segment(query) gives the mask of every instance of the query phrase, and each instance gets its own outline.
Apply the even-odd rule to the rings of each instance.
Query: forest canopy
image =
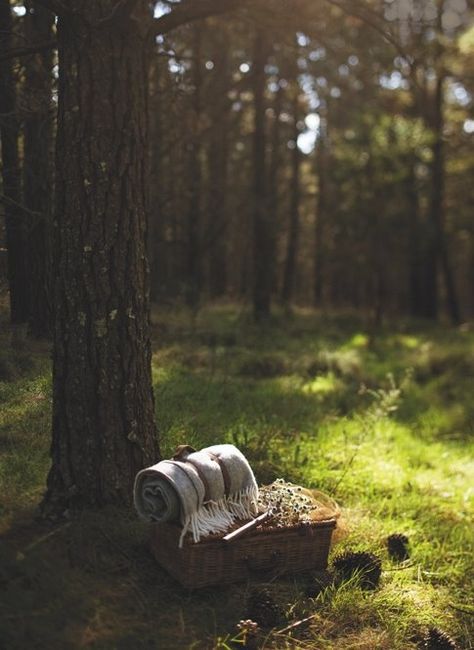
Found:
[[[474,27],[466,0],[403,0],[360,2],[354,0],[218,2],[155,2],[154,44],[149,49],[149,165],[148,254],[150,259],[152,300],[159,302],[184,301],[193,308],[209,300],[226,298],[254,302],[255,311],[269,312],[270,300],[368,312],[379,322],[386,313],[432,319],[443,315],[457,323],[473,315],[472,139],[474,135],[471,70],[474,59]],[[12,34],[4,40],[3,68],[11,67],[15,88],[14,126],[18,131],[18,172],[22,177],[10,200],[15,203],[23,233],[13,234],[13,246],[31,249],[30,282],[34,284],[48,247],[39,222],[50,211],[55,182],[45,169],[53,148],[58,75],[53,51],[55,27],[44,3],[12,3]],[[5,60],[7,55],[36,46],[41,52]],[[42,159],[43,171],[34,170],[35,156]],[[3,192],[3,206],[8,204],[9,191]]]

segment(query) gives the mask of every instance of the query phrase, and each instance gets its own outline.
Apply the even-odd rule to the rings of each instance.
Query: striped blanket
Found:
[[[250,465],[244,456],[233,444],[222,444],[208,447],[199,451],[194,450],[188,446],[181,447],[172,460],[165,460],[140,471],[136,477],[134,489],[134,501],[137,512],[143,520],[159,522],[180,522],[182,529],[179,546],[183,545],[185,535],[190,531],[195,542],[199,542],[202,537],[212,533],[225,533],[236,519],[247,519],[257,514],[258,487]]]

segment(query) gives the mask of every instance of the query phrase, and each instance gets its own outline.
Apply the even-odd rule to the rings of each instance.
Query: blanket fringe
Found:
[[[202,537],[212,534],[227,532],[230,526],[237,520],[249,519],[257,514],[257,510],[258,488],[251,486],[244,490],[217,501],[208,501],[200,508],[181,522],[183,526],[179,541],[179,548],[183,547],[185,535],[190,531],[194,542],[198,543]]]

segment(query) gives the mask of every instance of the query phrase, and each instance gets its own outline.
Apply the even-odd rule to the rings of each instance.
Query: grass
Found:
[[[435,624],[456,637],[460,648],[474,648],[472,603],[474,534],[473,530],[474,334],[467,330],[400,325],[369,336],[360,322],[351,317],[324,318],[302,311],[289,320],[280,315],[264,328],[256,328],[245,315],[229,307],[204,310],[194,322],[178,311],[154,314],[154,376],[157,420],[165,457],[182,441],[197,447],[220,441],[234,442],[247,454],[262,484],[280,476],[326,491],[341,504],[347,535],[333,550],[369,550],[383,558],[383,574],[379,589],[364,592],[355,581],[329,588],[314,599],[303,595],[310,575],[282,580],[271,586],[276,598],[286,609],[288,620],[312,615],[309,625],[292,638],[269,631],[261,637],[258,648],[393,650],[415,648],[424,629]],[[54,530],[35,519],[35,509],[42,493],[47,470],[51,400],[48,348],[36,345],[21,354],[0,353],[0,399],[2,404],[0,423],[0,638],[7,649],[25,648],[170,649],[238,648],[235,625],[245,614],[245,600],[251,586],[246,583],[192,593],[179,588],[153,561],[145,548],[147,531],[130,511],[89,512]],[[386,549],[386,536],[395,532],[405,533],[410,539],[411,558],[401,565],[390,561]]]

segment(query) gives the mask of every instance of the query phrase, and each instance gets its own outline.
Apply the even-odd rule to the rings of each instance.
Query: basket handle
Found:
[[[245,556],[244,560],[248,570],[254,573],[263,573],[263,574],[271,572],[278,568],[281,564],[282,555],[281,551],[273,550],[268,557],[264,563],[252,556]]]

